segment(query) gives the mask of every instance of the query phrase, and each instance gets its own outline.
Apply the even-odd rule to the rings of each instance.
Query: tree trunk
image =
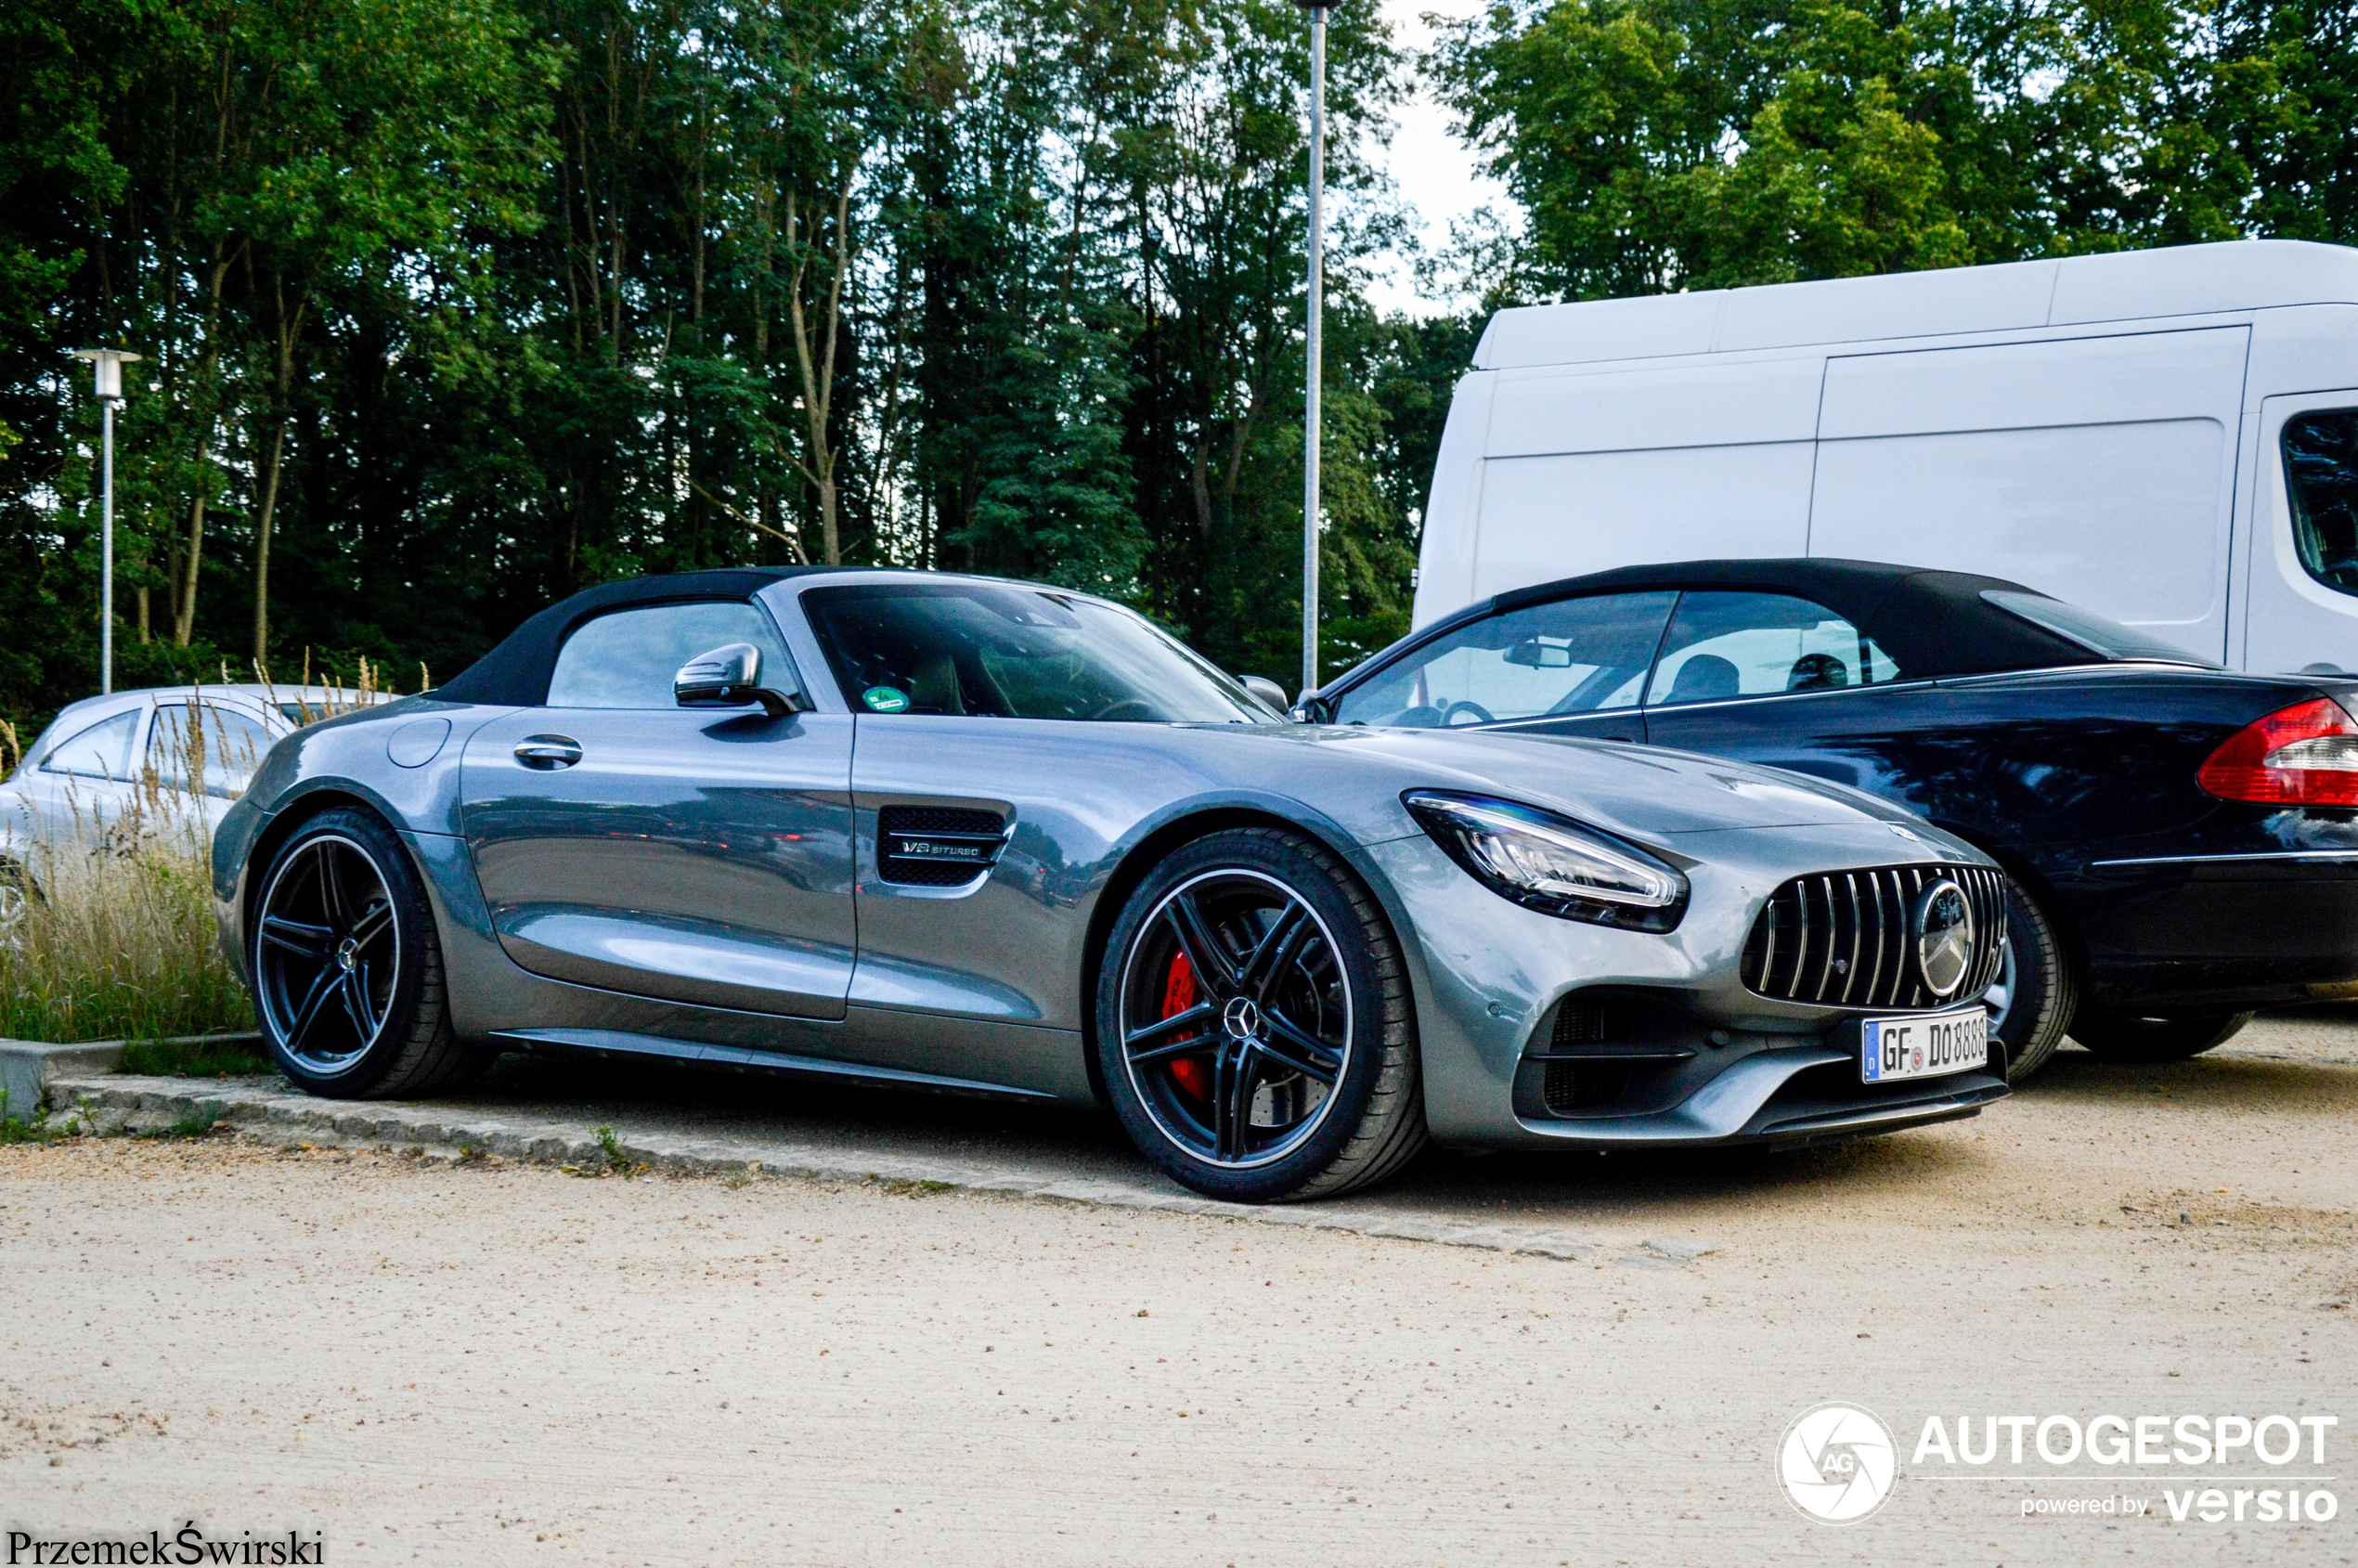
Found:
[[[262,499],[256,525],[253,658],[258,663],[266,665],[268,646],[268,574],[274,514],[280,476],[283,441],[288,422],[282,412],[276,424],[267,458]]]
[[[293,376],[293,348],[305,305],[299,300],[292,316],[287,309],[282,274],[273,273],[273,292],[276,308],[278,361],[275,393],[276,417],[265,473],[261,503],[256,522],[256,540],[253,627],[253,659],[259,664],[267,664],[269,624],[268,603],[268,569],[276,504],[280,486],[284,441],[291,416],[290,407]]]
[[[809,266],[809,247],[801,247],[787,304],[802,384],[807,434],[805,458],[797,464],[818,496],[823,559],[830,565],[841,564],[841,546],[835,471],[838,454],[829,444],[830,411],[835,380],[842,289],[849,260],[849,184],[835,202],[831,276],[828,282],[823,343],[814,356],[810,328],[802,303],[802,282]],[[786,201],[786,223],[790,241],[796,230],[797,202],[790,190]]]
[[[204,533],[204,518],[207,506],[206,498],[200,496],[193,500],[185,553],[175,552],[175,562],[183,568],[175,605],[174,642],[176,647],[187,648],[191,641]]]

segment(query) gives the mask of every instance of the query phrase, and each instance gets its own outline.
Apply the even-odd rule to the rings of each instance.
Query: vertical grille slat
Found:
[[[1875,1009],[1921,1010],[1951,1004],[1957,997],[1977,995],[1999,977],[2005,934],[2005,881],[2002,873],[1977,866],[1914,864],[1813,875],[1790,880],[1771,893],[1750,932],[1743,958],[1742,978],[1748,991],[1771,999]],[[1935,998],[1919,973],[1909,926],[1916,900],[1927,886],[1944,876],[1958,883],[1972,912],[1976,935],[1975,959],[1964,982],[1947,1003]]]
[[[1888,939],[1886,906],[1882,888],[1882,877],[1879,872],[1871,871],[1867,874],[1869,886],[1873,897],[1875,933],[1874,956],[1865,1000],[1867,1005],[1879,1005],[1886,982],[1885,969],[1886,953],[1892,948]]]
[[[1793,974],[1784,993],[1790,998],[1798,1000],[1809,945],[1810,922],[1807,881],[1797,879],[1791,885],[1797,901],[1800,918],[1797,924],[1795,957]]]
[[[1860,902],[1855,875],[1846,873],[1844,879],[1851,928],[1849,949],[1841,1000],[1846,1005],[1849,1003],[1857,984],[1859,961],[1862,946],[1863,908]]]

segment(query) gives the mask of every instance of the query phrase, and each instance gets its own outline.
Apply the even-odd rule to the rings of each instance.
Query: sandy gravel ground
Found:
[[[53,1536],[317,1533],[329,1562],[1237,1563],[2350,1562],[2358,1555],[2358,1496],[2327,1524],[2170,1523],[2161,1495],[2184,1471],[2082,1483],[1967,1480],[1909,1465],[1882,1512],[1843,1531],[1805,1521],[1781,1498],[1769,1456],[1787,1422],[1820,1400],[1862,1403],[1898,1430],[1904,1460],[1928,1414],[2339,1414],[2324,1469],[2350,1495],[2358,1247],[2358,1023],[2262,1024],[2215,1056],[2166,1069],[2112,1069],[2068,1052],[2034,1088],[1978,1120],[1834,1151],[1752,1160],[1435,1160],[1404,1184],[1405,1202],[1546,1217],[1602,1232],[1701,1236],[1718,1248],[1685,1264],[1557,1261],[1208,1219],[881,1186],[608,1176],[253,1145],[108,1139],[0,1150],[0,1527]],[[2022,1518],[2028,1496],[2147,1498],[2155,1517]]]

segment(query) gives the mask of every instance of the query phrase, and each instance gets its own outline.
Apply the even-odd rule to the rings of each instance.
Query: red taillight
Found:
[[[2206,792],[2226,799],[2270,805],[2358,806],[2358,722],[2336,701],[2321,698],[2279,710],[2248,725],[2217,748],[2201,769],[2197,782]]]

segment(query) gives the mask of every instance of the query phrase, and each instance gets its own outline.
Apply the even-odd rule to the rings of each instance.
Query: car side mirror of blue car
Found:
[[[1239,677],[1239,681],[1250,694],[1278,714],[1287,714],[1289,703],[1282,687],[1269,678],[1254,675]]]
[[[751,643],[733,643],[712,650],[684,664],[675,675],[675,701],[681,707],[740,707],[758,703],[770,717],[777,718],[810,710],[813,706],[804,693],[770,689],[760,684],[761,653]]]

